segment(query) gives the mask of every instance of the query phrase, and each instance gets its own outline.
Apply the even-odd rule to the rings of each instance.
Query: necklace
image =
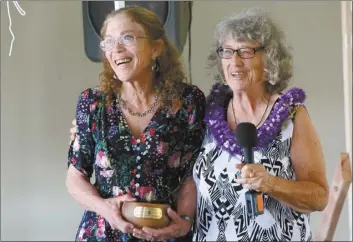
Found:
[[[237,143],[236,139],[225,118],[224,102],[227,97],[225,94],[229,93],[228,87],[223,84],[215,83],[211,89],[207,103],[207,108],[206,115],[204,120],[208,130],[214,139],[218,146],[230,153],[232,155],[243,155],[243,149]],[[279,133],[286,119],[290,117],[292,109],[296,106],[304,105],[304,102],[306,98],[305,92],[301,89],[297,88],[292,88],[278,98],[275,103],[272,111],[264,123],[257,131],[258,143],[254,150],[256,151],[265,148]]]
[[[132,111],[129,107],[127,107],[126,101],[122,99],[120,95],[118,95],[116,99],[116,103],[117,105],[122,104],[121,106],[126,110],[128,110],[129,114],[133,116],[136,116],[141,118],[146,116],[152,112],[156,107],[159,102],[158,101],[159,96],[157,94],[155,97],[154,102],[149,109],[142,113]]]
[[[256,126],[257,129],[258,127],[262,122],[268,109],[270,101],[270,96],[269,96],[267,105],[265,110],[259,122]],[[236,125],[238,124],[236,120],[236,117],[234,109],[233,99],[232,97],[231,102],[232,108],[234,119]]]

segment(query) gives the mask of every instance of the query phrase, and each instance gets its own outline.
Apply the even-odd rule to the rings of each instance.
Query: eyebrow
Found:
[[[135,33],[135,31],[131,30],[125,30],[120,33],[122,35],[126,33]]]
[[[258,48],[260,47],[252,46],[253,45],[248,46],[242,45],[244,46],[241,46],[237,49],[250,48]],[[221,47],[226,48],[234,49],[235,48],[231,48],[233,47],[229,45],[224,45]]]
[[[125,30],[121,32],[119,37],[127,33],[134,33],[135,35],[135,31],[131,30]],[[113,36],[108,34],[104,37],[115,37]]]
[[[231,48],[231,46],[229,45],[222,44],[221,47],[226,48]]]

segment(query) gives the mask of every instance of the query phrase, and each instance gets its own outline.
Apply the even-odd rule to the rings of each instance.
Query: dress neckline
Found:
[[[204,120],[207,126],[208,131],[214,138],[218,146],[230,153],[232,155],[243,155],[243,149],[237,143],[234,133],[230,128],[225,117],[225,107],[227,99],[229,99],[230,88],[224,84],[216,83],[211,89],[207,102],[207,108],[206,115]],[[285,120],[290,116],[292,108],[303,103],[306,98],[305,92],[299,88],[292,88],[277,98],[272,108],[270,113],[265,121],[257,130],[257,136],[258,140],[257,144],[254,148],[255,151],[266,147],[279,133]]]

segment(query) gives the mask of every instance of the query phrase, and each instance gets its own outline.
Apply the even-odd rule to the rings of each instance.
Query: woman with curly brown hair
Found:
[[[178,237],[185,241],[185,237],[189,232],[196,209],[196,188],[190,173],[204,138],[204,128],[203,121],[205,110],[205,96],[197,87],[184,83],[185,78],[179,58],[179,53],[166,37],[163,25],[155,14],[148,10],[140,7],[126,7],[113,12],[107,16],[101,31],[101,47],[105,55],[101,77],[101,86],[96,88],[88,88],[79,95],[76,114],[76,134],[71,143],[68,158],[67,186],[69,192],[77,202],[86,209],[76,235],[76,240],[113,241],[170,240]],[[167,211],[172,223],[168,227],[158,230],[147,228],[137,229],[121,217],[121,204],[125,201],[136,200],[147,200],[152,197],[159,201],[167,200],[173,207]],[[89,180],[95,172],[95,185],[91,184]]]

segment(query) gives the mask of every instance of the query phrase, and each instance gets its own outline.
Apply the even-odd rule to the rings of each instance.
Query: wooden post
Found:
[[[344,88],[343,92],[344,96],[345,124],[346,152],[350,155],[352,163],[352,97],[352,59],[352,11],[353,13],[352,5],[352,1],[341,1],[341,13],[342,35],[342,46],[343,68],[343,74]],[[349,230],[352,231],[352,188],[351,186],[348,197],[349,226]],[[350,232],[350,241],[352,241],[352,235]]]
[[[328,205],[322,213],[320,221],[317,232],[314,237],[314,241],[332,241],[342,208],[352,181],[351,163],[349,157],[348,153],[341,153],[341,160],[337,166],[334,175],[330,188],[330,191]]]

